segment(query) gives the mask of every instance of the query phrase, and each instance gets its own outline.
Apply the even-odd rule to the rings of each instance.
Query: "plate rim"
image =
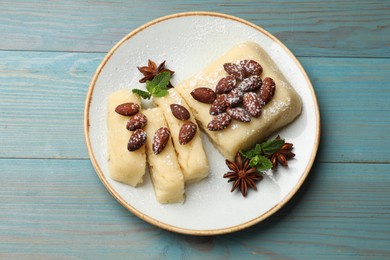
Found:
[[[167,15],[153,20],[142,25],[132,31],[124,37],[111,48],[99,65],[91,80],[85,100],[84,111],[84,136],[89,157],[97,175],[106,188],[110,193],[121,205],[141,219],[150,224],[166,230],[183,234],[191,235],[206,236],[217,235],[235,232],[252,226],[264,220],[272,215],[285,205],[296,193],[300,189],[312,167],[317,153],[320,140],[320,113],[317,98],[312,84],[306,72],[300,62],[295,56],[283,43],[270,33],[261,27],[241,18],[234,16],[216,12],[202,11],[193,11],[189,12],[184,12]],[[111,186],[101,170],[93,152],[90,137],[90,129],[89,114],[92,97],[97,80],[101,72],[111,57],[122,44],[145,29],[163,21],[182,17],[185,16],[210,16],[232,20],[251,27],[264,34],[281,47],[292,59],[304,77],[309,87],[312,99],[314,103],[316,122],[316,135],[314,146],[308,162],[303,174],[292,190],[277,204],[261,215],[243,223],[234,226],[223,228],[203,230],[190,229],[186,228],[178,227],[160,221],[141,212],[131,205],[126,202],[124,198]]]

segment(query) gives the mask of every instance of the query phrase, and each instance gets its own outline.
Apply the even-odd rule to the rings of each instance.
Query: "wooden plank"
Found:
[[[321,140],[318,160],[330,162],[390,162],[388,130],[390,122],[390,85],[386,71],[390,71],[390,59],[352,59],[334,58],[330,59],[324,58],[301,58],[302,63],[311,79],[317,95],[321,113]]]
[[[0,3],[0,30],[2,34],[2,40],[0,44],[0,50],[34,50],[57,51],[107,52],[113,45],[132,30],[149,21],[165,15],[180,12],[203,10],[218,12],[234,15],[247,20],[262,27],[275,35],[290,48],[297,56],[325,56],[390,57],[390,44],[389,40],[390,28],[389,3],[385,1],[370,1],[360,0],[336,1],[306,0],[297,2],[292,0],[272,1],[225,1],[221,0],[207,1],[192,0],[188,1],[173,0],[168,2],[163,2],[155,0],[145,1],[74,1],[29,1],[25,0],[11,1],[7,0]]]
[[[2,83],[0,87],[0,126],[1,130],[0,137],[1,157],[49,157],[53,158],[74,157],[87,157],[83,136],[83,108],[89,83],[93,74],[104,55],[100,54],[88,54],[25,52],[0,52],[0,78]]]
[[[104,55],[91,53],[12,52],[2,51],[0,55],[0,139],[0,157],[7,158],[19,157],[28,158],[88,158],[85,147],[83,132],[83,109],[85,97],[91,77]],[[390,71],[390,59],[313,58],[299,58],[312,80],[318,96],[322,119],[322,135],[318,160],[324,162],[390,162],[389,152],[390,140],[387,136],[390,125],[390,84],[388,80],[388,71]]]
[[[100,182],[88,160],[24,159],[0,159],[2,172],[0,179],[0,257],[9,259],[22,258],[98,258],[171,259],[175,258],[240,259],[325,259],[337,258],[358,259],[386,259],[390,253],[390,213],[389,194],[390,177],[388,164],[367,164],[317,163],[301,189],[283,209],[265,221],[246,230],[222,236],[208,237],[193,237],[176,234],[161,230],[142,221],[126,210],[113,199]]]

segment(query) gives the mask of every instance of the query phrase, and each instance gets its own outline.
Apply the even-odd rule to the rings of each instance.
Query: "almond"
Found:
[[[233,63],[227,63],[223,64],[224,69],[229,75],[233,75],[237,80],[242,81],[245,77],[245,72],[241,66],[237,64]]]
[[[126,116],[132,116],[138,113],[140,108],[138,104],[130,102],[128,103],[124,103],[120,105],[119,105],[115,108],[115,112],[116,112],[121,115]]]
[[[231,116],[226,113],[224,113],[217,115],[212,121],[211,120],[207,126],[208,130],[213,131],[217,131],[222,130],[228,127],[231,122]]]
[[[197,131],[197,125],[190,121],[187,121],[187,122],[183,124],[179,132],[179,137],[178,137],[180,145],[184,145],[188,143],[192,140],[195,135]]]
[[[215,93],[212,89],[204,87],[200,87],[195,89],[190,93],[194,99],[200,102],[205,103],[211,104],[216,98],[216,94]]]
[[[129,140],[127,147],[128,150],[132,152],[137,150],[145,144],[147,136],[145,131],[141,129],[136,129],[138,130],[134,131]]]
[[[244,109],[239,107],[235,107],[237,108],[229,108],[227,109],[227,113],[234,119],[243,122],[250,122],[251,120],[250,114]]]
[[[254,93],[252,92],[248,92],[244,94],[243,101],[243,105],[245,109],[251,116],[256,118],[260,116],[261,114],[261,106],[262,108],[261,102],[257,95]]]
[[[273,79],[269,77],[268,77],[264,79],[262,87],[261,87],[259,96],[262,102],[262,105],[264,105],[268,103],[272,98],[274,94],[275,90],[275,83]]]
[[[236,84],[236,80],[234,76],[233,75],[229,75],[219,80],[215,89],[215,91],[217,94],[221,94],[230,92],[235,86]]]
[[[246,78],[238,85],[238,89],[239,89],[244,92],[253,91],[254,91],[260,88],[262,84],[262,81],[259,75],[253,75]]]
[[[219,94],[212,104],[210,108],[209,113],[212,115],[217,115],[226,111],[226,110],[229,106],[230,105],[226,94],[221,94],[220,96]]]
[[[236,88],[235,88],[227,94],[227,96],[230,108],[231,107],[235,107],[239,105],[242,102],[243,98],[243,94],[244,94],[240,89]]]
[[[169,140],[170,136],[170,132],[168,128],[166,127],[160,127],[155,133],[152,146],[154,154],[158,154],[161,153],[166,146]]]
[[[146,116],[140,113],[138,113],[130,118],[130,119],[127,123],[126,127],[129,131],[133,131],[139,129],[140,129],[146,126],[147,122],[147,120]]]
[[[178,104],[171,104],[170,106],[172,114],[178,119],[184,121],[188,120],[190,118],[190,114],[188,110],[183,106]]]
[[[239,62],[241,66],[245,72],[245,74],[247,77],[251,75],[256,75],[260,76],[263,71],[263,69],[261,65],[257,62],[253,60],[243,60]]]

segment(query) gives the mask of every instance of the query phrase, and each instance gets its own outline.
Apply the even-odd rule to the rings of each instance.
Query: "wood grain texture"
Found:
[[[330,1],[315,0],[295,1],[225,1],[221,0],[207,1],[192,0],[188,1],[173,0],[168,2],[154,0],[146,1],[128,1],[124,0],[110,1],[36,1],[19,0],[15,1],[0,1],[0,30],[2,37],[0,44],[0,50],[30,50],[92,52],[106,52],[118,41],[132,30],[149,21],[172,13],[192,11],[211,11],[229,14],[240,17],[260,26],[272,33],[288,46],[297,56],[337,56],[360,57],[390,57],[390,18],[389,11],[390,5],[388,1],[368,1],[364,0]]]
[[[26,157],[55,158],[72,157],[77,158],[82,157],[86,159],[87,155],[83,135],[83,108],[87,91],[91,77],[104,55],[100,54],[83,54],[39,52],[0,52],[0,127],[1,131],[0,136],[1,157]]]
[[[312,81],[318,99],[321,115],[321,140],[318,157],[319,161],[334,162],[390,162],[390,154],[388,150],[390,144],[388,127],[390,123],[390,85],[386,71],[390,71],[390,64],[389,59],[378,59],[306,58],[299,58]]]
[[[0,157],[11,158],[88,158],[85,147],[83,132],[83,106],[90,79],[104,55],[88,53],[28,52],[8,52],[2,51],[0,55],[0,127]],[[311,78],[318,97],[322,121],[322,137],[318,159],[322,162],[389,162],[390,158],[387,148],[390,147],[390,140],[387,136],[390,125],[390,84],[388,80],[388,71],[390,71],[390,59],[322,58],[304,58],[300,60]]]
[[[341,1],[301,0],[232,1],[228,0],[114,1],[85,1],[1,0],[0,8],[0,154],[0,259],[306,259],[389,259],[390,249],[390,137],[390,84],[388,78],[390,67],[390,1],[345,0]],[[208,237],[185,236],[162,230],[144,222],[122,207],[107,191],[96,175],[86,152],[83,133],[83,110],[85,97],[91,77],[107,51],[118,41],[132,30],[149,21],[165,15],[188,11],[211,11],[229,14],[245,19],[266,29],[277,37],[298,56],[314,85],[321,112],[321,143],[316,161],[305,183],[289,203],[268,219],[248,229],[231,234]]]
[[[389,192],[390,178],[388,164],[372,164],[317,163],[314,167],[303,187],[283,209],[265,221],[248,229],[233,234],[211,237],[195,237],[176,234],[161,230],[142,221],[126,210],[113,199],[100,182],[88,160],[22,159],[0,159],[2,171],[0,178],[0,258],[25,258],[118,259],[128,258],[141,259],[329,259],[385,259],[390,253],[390,211]]]

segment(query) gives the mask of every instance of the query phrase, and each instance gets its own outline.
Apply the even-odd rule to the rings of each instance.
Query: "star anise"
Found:
[[[269,158],[271,161],[273,165],[273,169],[277,168],[278,164],[278,163],[286,167],[288,166],[288,162],[287,161],[295,156],[296,155],[292,152],[291,151],[293,147],[293,144],[291,143],[284,143],[284,145],[277,151],[272,154]],[[276,139],[280,139],[280,136],[277,136]]]
[[[234,162],[227,160],[226,159],[226,163],[228,167],[233,172],[229,172],[223,175],[224,178],[229,178],[228,182],[234,182],[231,191],[232,192],[238,187],[244,197],[246,197],[248,191],[248,187],[249,187],[257,191],[256,182],[261,180],[264,178],[257,171],[256,167],[251,167],[249,164],[249,160],[242,158],[240,153],[238,152],[235,157]]]
[[[165,67],[165,62],[167,61],[162,62],[161,64],[157,66],[155,62],[149,59],[148,61],[148,65],[147,66],[137,67],[140,72],[145,76],[139,80],[140,83],[144,83],[148,80],[150,81],[158,74],[162,72],[169,72],[172,76],[174,73],[175,72],[166,68]],[[169,88],[173,87],[170,82],[167,87]]]

